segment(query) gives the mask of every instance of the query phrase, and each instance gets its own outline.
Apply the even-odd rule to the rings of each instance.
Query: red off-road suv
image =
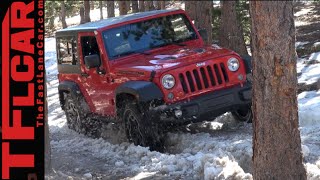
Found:
[[[78,132],[92,135],[92,125],[99,121],[124,122],[127,136],[130,141],[137,145],[148,146],[153,149],[159,148],[163,140],[162,132],[167,124],[183,124],[208,120],[230,111],[237,120],[244,121],[250,121],[252,117],[251,110],[251,83],[248,79],[247,74],[251,73],[251,63],[249,59],[242,58],[235,52],[215,45],[205,46],[203,39],[207,36],[204,30],[198,31],[183,10],[157,10],[105,19],[100,21],[92,22],[61,30],[56,32],[58,70],[60,103],[66,114],[68,126]]]

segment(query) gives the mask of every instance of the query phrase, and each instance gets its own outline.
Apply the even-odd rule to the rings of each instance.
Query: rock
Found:
[[[307,60],[302,63],[305,64],[310,65],[315,64],[319,64],[320,62],[320,61],[315,59],[316,60],[313,59],[311,60]]]
[[[84,177],[84,178],[88,179],[92,179],[92,177],[93,177],[91,173],[87,173],[83,175]]]
[[[310,91],[319,90],[320,88],[320,79],[317,80],[317,81],[311,84],[302,83],[298,83],[298,88],[297,92],[298,94],[304,91]]]
[[[117,161],[115,164],[115,166],[119,167],[124,166],[124,162],[122,161]]]

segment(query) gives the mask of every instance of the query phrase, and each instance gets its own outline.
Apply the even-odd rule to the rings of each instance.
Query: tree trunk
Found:
[[[165,0],[160,1],[161,3],[161,9],[165,9]]]
[[[80,7],[80,24],[81,24],[85,23],[85,18],[84,11],[84,7]]]
[[[139,10],[140,12],[144,12],[145,10],[145,4],[144,0],[139,0]]]
[[[66,14],[65,3],[63,0],[61,3],[61,11],[60,15],[62,26],[63,29],[67,28],[66,20],[65,17],[66,19]]]
[[[253,123],[254,128],[253,143],[253,178],[258,180],[263,179],[273,179],[277,180],[290,179],[297,179],[302,180],[306,179],[306,172],[302,163],[301,142],[299,129],[297,101],[297,85],[295,41],[295,31],[293,15],[293,7],[292,2],[286,1],[250,1],[250,7],[252,22],[252,28],[253,76],[253,110],[254,114]]]
[[[90,18],[90,1],[88,0],[84,0],[84,22],[87,23],[85,22],[90,22],[91,21]]]
[[[114,0],[108,0],[107,3],[107,16],[108,18],[113,17],[115,17],[115,7],[114,2],[115,4]]]
[[[212,42],[212,14],[213,2],[211,1],[185,1],[185,9],[191,18],[194,22],[195,26],[199,29],[206,29],[207,31],[208,39],[206,40],[206,44],[211,44]]]
[[[138,0],[131,0],[132,6],[132,12],[134,13],[139,12]]]
[[[49,23],[48,21],[49,25],[49,29],[53,31],[54,31],[55,27],[54,23],[55,17],[54,12],[56,11],[53,5],[51,7],[51,11],[52,13],[49,19]]]
[[[126,15],[127,13],[127,2],[125,1],[118,1],[119,7],[119,11],[120,15]]]
[[[93,10],[94,10],[94,4],[95,2],[91,0],[87,0],[90,2],[90,9]]]
[[[148,0],[146,1],[145,2],[145,9],[146,11],[150,11],[154,10],[153,0],[152,2],[152,0]]]
[[[103,2],[101,1],[99,1],[100,15],[100,19],[103,19]]]
[[[130,1],[126,1],[127,11],[128,13],[131,9],[131,1],[129,0]]]
[[[157,0],[159,1],[156,1],[156,9],[159,10],[161,9],[161,1]]]
[[[221,19],[220,34],[219,39],[220,37],[220,45],[224,47],[228,48],[240,54],[241,55],[248,55],[248,54],[244,40],[243,31],[242,27],[237,16],[236,7],[236,1],[221,1],[222,8],[221,13]]]

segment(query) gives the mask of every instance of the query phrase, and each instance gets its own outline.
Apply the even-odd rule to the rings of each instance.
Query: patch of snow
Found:
[[[310,152],[309,148],[305,145],[302,145],[302,151],[303,157],[307,157],[308,156]]]
[[[320,42],[315,42],[313,45],[313,47],[317,47],[320,46]]]
[[[305,167],[307,171],[307,179],[310,180],[319,180],[320,178],[320,168],[314,164],[308,163],[306,163]]]
[[[156,174],[156,172],[142,172],[138,174],[132,178],[129,179],[136,180],[140,180],[145,179]]]
[[[320,52],[314,52],[316,53],[312,53],[309,58],[309,60],[316,60],[320,61]]]
[[[304,126],[303,127],[307,126],[311,127],[320,124],[320,110],[319,112],[320,106],[320,91],[311,91],[307,92],[303,92],[298,95],[298,102],[300,126]]]
[[[92,179],[92,177],[93,177],[91,173],[87,173],[82,176],[87,179]]]
[[[79,25],[80,23],[80,16],[79,14],[77,15],[72,17],[68,17],[66,18],[66,22],[69,28],[69,26]],[[91,22],[100,20],[100,10],[99,8],[97,9],[90,10],[90,20],[93,21]],[[103,18],[107,18],[107,8],[105,7],[103,7]],[[60,24],[62,23],[59,21],[59,17],[58,16],[55,20],[55,25]],[[119,14],[119,9],[117,8],[115,8],[115,16],[118,16]]]
[[[296,17],[300,16],[304,16],[311,12],[312,10],[312,8],[305,8],[298,11],[299,12],[294,13],[294,16],[298,16]]]
[[[308,59],[303,58],[298,60],[297,65],[297,73],[301,73],[301,74],[298,78],[298,82],[301,83],[311,84],[317,82],[318,79],[320,79],[320,70],[319,72],[320,67],[320,63],[312,64],[306,64],[304,63],[313,60],[315,60],[320,61],[320,52],[316,52],[318,53],[312,53]]]
[[[300,48],[305,45],[309,43],[310,42],[296,42],[295,45],[296,48]]]
[[[54,75],[55,75],[59,72],[57,70],[56,55],[56,43],[55,38],[45,38],[45,64],[46,72],[47,76],[51,74]]]

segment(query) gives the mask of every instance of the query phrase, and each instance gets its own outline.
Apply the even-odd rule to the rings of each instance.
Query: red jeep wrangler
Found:
[[[210,120],[226,112],[230,111],[237,120],[244,121],[250,121],[252,117],[251,108],[251,81],[247,79],[247,74],[251,73],[251,63],[249,59],[242,58],[236,53],[230,50],[222,48],[216,45],[204,46],[205,31],[197,31],[190,19],[183,10],[157,10],[121,16],[88,23],[65,29],[56,32],[58,72],[59,84],[58,88],[61,106],[66,113],[68,127],[80,133],[89,134],[94,133],[91,129],[96,121],[102,120],[114,122],[124,122],[127,136],[130,141],[137,145],[148,146],[152,149],[156,149],[161,146],[163,139],[162,132],[167,124],[182,124]]]

